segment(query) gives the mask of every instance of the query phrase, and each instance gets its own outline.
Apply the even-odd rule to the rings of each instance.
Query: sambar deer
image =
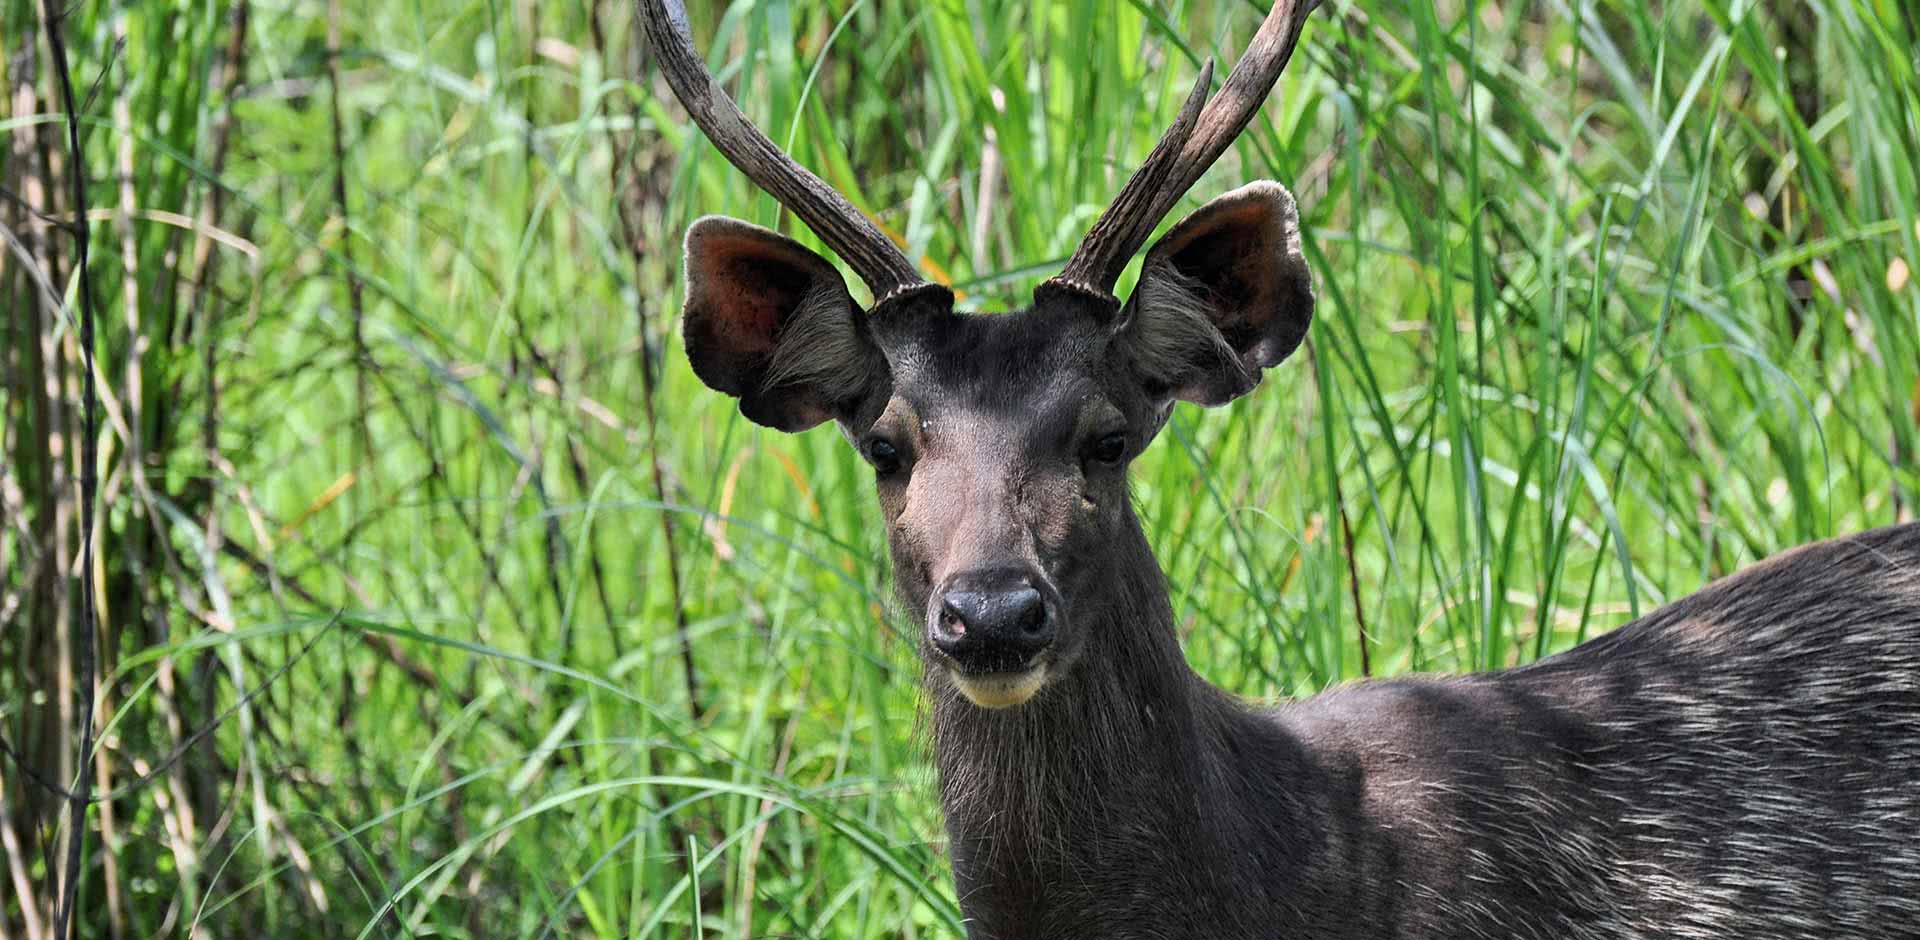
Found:
[[[1292,197],[1277,183],[1256,182],[1202,205],[1149,248],[1137,287],[1123,304],[1111,289],[1164,215],[1250,121],[1286,63],[1314,0],[1278,0],[1216,97],[1208,63],[1171,128],[1026,311],[966,316],[866,217],[759,133],[724,93],[693,49],[679,3],[639,2],[661,70],[694,121],[733,164],[790,209],[868,284],[874,302],[863,312],[830,262],[787,237],[737,220],[703,217],[686,234],[685,346],[695,373],[757,423],[793,433],[832,420],[873,467],[900,599],[918,615],[929,721],[960,903],[972,938],[1920,938],[1920,525],[1887,528],[1782,554],[1571,651],[1519,668],[1482,675],[1357,682],[1280,708],[1253,708],[1213,688],[1190,669],[1178,644],[1164,578],[1128,500],[1127,466],[1159,433],[1177,400],[1215,406],[1246,393],[1305,338],[1315,302]]]

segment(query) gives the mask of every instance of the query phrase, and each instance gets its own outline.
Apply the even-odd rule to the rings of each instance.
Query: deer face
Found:
[[[1115,599],[1117,579],[1159,574],[1120,570],[1113,549],[1135,526],[1127,499],[1126,466],[1160,431],[1176,399],[1214,406],[1245,392],[1301,342],[1314,305],[1290,195],[1275,183],[1256,183],[1209,202],[1151,248],[1137,289],[1125,305],[1081,286],[1050,281],[1027,311],[992,315],[957,315],[945,290],[914,291],[882,302],[872,316],[859,309],[831,264],[788,238],[735,220],[703,218],[688,233],[685,331],[690,362],[707,385],[738,398],[749,419],[795,432],[832,419],[873,468],[901,599],[922,619],[921,650],[936,681],[950,681],[976,705],[993,708],[1019,706],[1101,640],[1088,628]]]

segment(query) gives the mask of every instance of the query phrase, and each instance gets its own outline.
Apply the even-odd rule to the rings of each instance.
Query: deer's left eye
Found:
[[[1119,462],[1125,454],[1127,445],[1126,435],[1122,432],[1115,432],[1098,437],[1087,450],[1088,460],[1103,464],[1114,464]]]
[[[891,475],[900,469],[901,461],[896,447],[889,441],[877,438],[868,441],[863,449],[878,474],[882,476]]]

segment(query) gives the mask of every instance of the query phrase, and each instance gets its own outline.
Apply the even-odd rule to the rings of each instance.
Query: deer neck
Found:
[[[1165,890],[1169,870],[1197,873],[1222,858],[1222,834],[1234,828],[1245,791],[1228,779],[1235,741],[1259,732],[1238,706],[1191,671],[1179,648],[1162,575],[1137,524],[1131,520],[1105,596],[1114,598],[1093,621],[1075,624],[1091,638],[1080,659],[1026,705],[994,712],[973,706],[937,677],[929,677],[931,728],[958,889],[976,937],[1078,936],[1115,912],[1096,898]]]

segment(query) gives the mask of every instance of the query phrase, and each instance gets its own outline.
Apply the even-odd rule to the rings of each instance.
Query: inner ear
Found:
[[[741,412],[756,423],[786,431],[805,430],[831,418],[847,419],[887,378],[887,363],[874,342],[864,314],[850,296],[840,275],[827,260],[791,239],[755,225],[725,217],[705,217],[691,225],[686,240],[687,296],[683,319],[687,355],[695,372],[709,387],[739,399]]]
[[[1310,274],[1302,255],[1294,198],[1277,183],[1261,180],[1218,197],[1183,219],[1150,249],[1124,325],[1128,346],[1143,382],[1169,396],[1211,406],[1223,403],[1255,387],[1262,370],[1282,362],[1305,338],[1314,305]]]

